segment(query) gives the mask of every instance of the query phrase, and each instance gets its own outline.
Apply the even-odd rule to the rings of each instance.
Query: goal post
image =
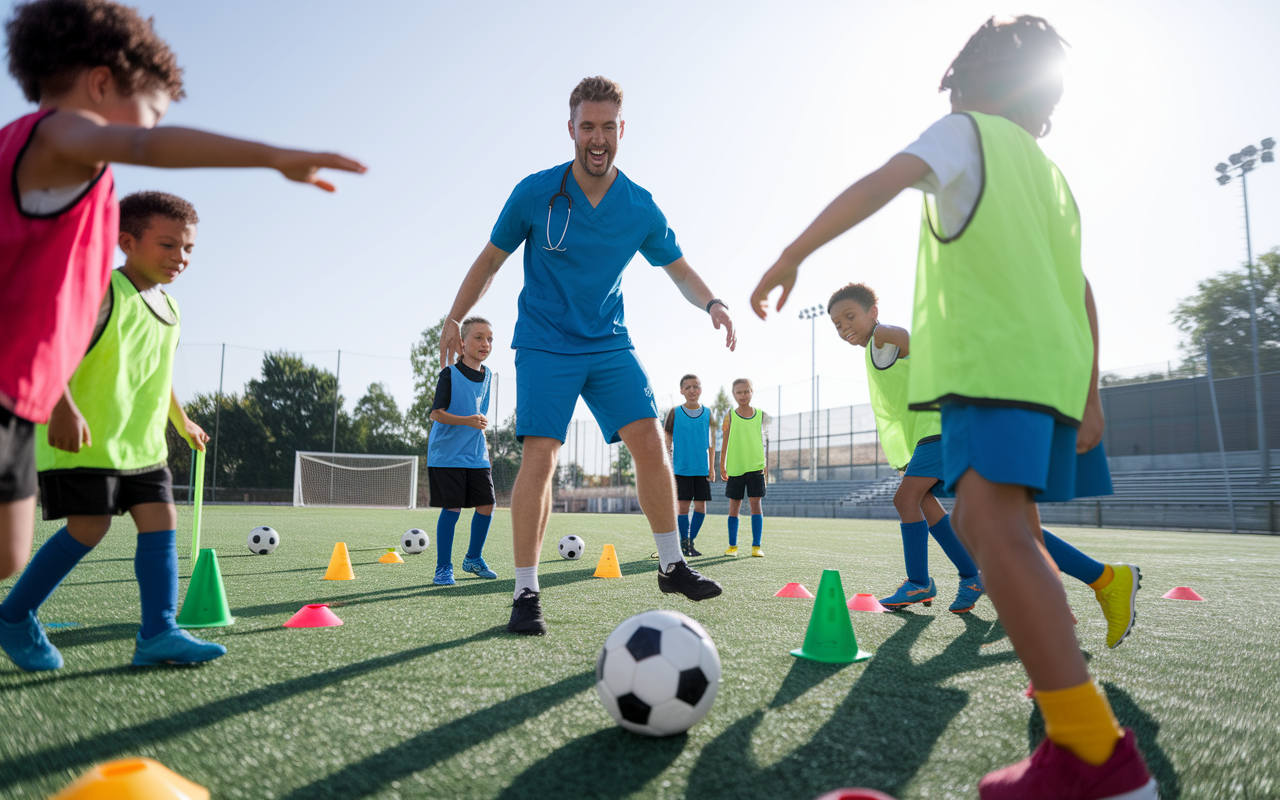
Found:
[[[418,476],[418,456],[396,455],[346,454],[322,452],[296,451],[293,502],[294,506],[313,507],[416,508]]]

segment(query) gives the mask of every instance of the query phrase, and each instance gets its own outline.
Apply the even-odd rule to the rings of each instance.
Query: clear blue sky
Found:
[[[1067,90],[1043,147],[1065,171],[1083,211],[1085,264],[1101,309],[1104,369],[1179,358],[1170,312],[1198,280],[1245,259],[1239,186],[1217,187],[1212,166],[1246,144],[1280,135],[1275,59],[1280,3],[1048,2],[1013,9],[966,1],[899,3],[638,2],[626,4],[507,3],[157,2],[141,2],[187,69],[188,96],[164,121],[296,146],[338,150],[367,162],[367,176],[335,176],[340,192],[332,197],[265,172],[116,170],[119,192],[159,188],[193,200],[202,218],[193,266],[172,288],[184,311],[183,347],[175,384],[182,398],[217,386],[217,343],[300,352],[331,370],[339,347],[348,409],[374,379],[386,382],[403,407],[412,399],[409,344],[447,311],[462,276],[482,247],[509,191],[522,177],[572,157],[565,126],[568,91],[585,75],[604,74],[625,87],[627,127],[616,164],[662,205],[691,263],[729,304],[741,328],[738,352],[730,356],[702,313],[686,305],[664,274],[636,258],[624,281],[629,324],[660,398],[673,394],[680,374],[697,371],[711,391],[743,374],[762,388],[788,383],[784,412],[808,405],[810,330],[794,313],[851,279],[866,280],[882,294],[882,319],[908,325],[920,200],[913,191],[814,257],[803,271],[792,309],[766,324],[747,316],[746,295],[783,247],[843,188],[893,155],[948,109],[935,85],[968,36],[992,13],[1036,13],[1048,18],[1071,44]],[[816,347],[825,406],[867,401],[859,354],[837,340],[822,320]],[[489,362],[504,378],[515,378],[510,338],[522,278],[517,252],[476,311],[492,318],[501,344]],[[1280,244],[1280,165],[1263,165],[1250,182],[1255,252]],[[260,352],[229,348],[226,384],[230,391],[257,374]],[[14,83],[0,85],[6,120],[28,110]],[[505,383],[501,403],[505,417],[513,397]]]

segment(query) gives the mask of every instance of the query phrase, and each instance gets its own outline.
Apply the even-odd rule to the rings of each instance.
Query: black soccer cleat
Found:
[[[510,633],[525,635],[544,635],[547,629],[542,613],[539,600],[540,594],[526,588],[521,593],[513,602],[511,616],[507,628]]]
[[[658,586],[663,593],[679,593],[694,601],[699,601],[717,596],[723,592],[719,583],[702,575],[689,567],[686,561],[680,561],[672,564],[666,573],[660,571],[658,575]]]
[[[687,547],[686,555],[690,557],[697,557],[703,554],[695,548],[694,544],[694,540],[692,538],[688,540]]]

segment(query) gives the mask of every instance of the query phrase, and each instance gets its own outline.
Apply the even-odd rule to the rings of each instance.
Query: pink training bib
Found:
[[[16,177],[17,165],[41,121],[56,111],[39,111],[20,118],[0,130],[0,175],[5,185],[0,190],[0,391],[14,403],[13,414],[35,423],[46,422],[65,385],[88,349],[99,307],[109,282],[119,223],[119,212],[110,165],[106,166],[84,192],[66,208],[53,214],[35,215],[22,212]]]

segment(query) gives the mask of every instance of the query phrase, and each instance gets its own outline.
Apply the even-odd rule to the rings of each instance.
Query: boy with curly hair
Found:
[[[872,215],[901,192],[913,186],[926,192],[919,239],[908,400],[911,410],[941,409],[944,488],[958,495],[952,516],[956,531],[981,570],[985,588],[1016,651],[1033,682],[1047,737],[1029,758],[984,777],[978,788],[983,800],[1041,797],[1047,800],[1155,800],[1156,790],[1131,732],[1121,729],[1105,697],[1092,680],[1077,642],[1065,593],[1044,551],[1037,501],[1070,501],[1082,484],[1101,484],[1107,466],[1098,446],[1104,425],[1098,388],[1097,312],[1081,264],[1080,214],[1064,176],[1035,142],[1050,131],[1050,118],[1062,94],[1065,53],[1060,35],[1041,17],[1021,16],[1007,23],[989,19],[970,39],[943,76],[939,90],[950,90],[952,113],[930,127],[918,141],[846,190],[787,248],[752,292],[753,309],[763,318],[770,291],[781,286],[780,309],[794,285],[801,262],[820,247]]]
[[[17,5],[6,25],[10,71],[36,109],[0,128],[0,181],[13,191],[0,192],[0,318],[4,323],[0,360],[0,580],[16,573],[27,560],[32,542],[36,487],[34,464],[35,424],[45,423],[89,345],[100,304],[110,282],[119,216],[111,168],[113,162],[167,168],[216,167],[270,167],[292,180],[334,191],[334,187],[316,174],[323,167],[363,173],[364,166],[340,155],[289,150],[191,129],[156,127],[171,102],[184,97],[182,71],[169,47],[135,9],[107,0],[37,0]],[[79,430],[79,442],[88,444],[91,431]]]
[[[37,426],[36,456],[44,520],[66,519],[68,523],[43,544],[0,606],[0,646],[18,666],[31,672],[61,668],[63,657],[45,636],[36,612],[71,570],[107,534],[115,514],[131,513],[138,532],[134,565],[141,599],[142,617],[133,664],[196,663],[223,656],[226,647],[194,638],[176,625],[178,589],[176,517],[165,432],[169,421],[192,447],[203,451],[209,436],[185,414],[172,389],[173,362],[181,327],[177,302],[162,289],[187,269],[199,219],[193,206],[179,197],[159,192],[138,192],[121,200],[119,245],[128,259],[113,274],[94,326],[90,347],[45,425]],[[84,431],[97,432],[96,442],[81,439]]]

